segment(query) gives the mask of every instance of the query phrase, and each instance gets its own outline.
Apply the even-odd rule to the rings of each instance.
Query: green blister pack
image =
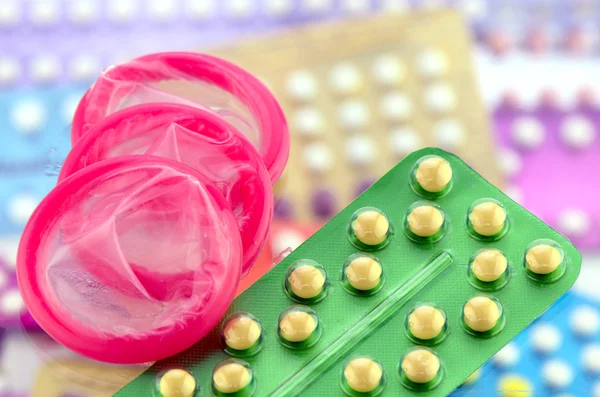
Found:
[[[542,313],[574,284],[581,267],[581,256],[568,240],[495,188],[454,155],[438,149],[424,149],[411,154],[235,300],[221,326],[186,352],[156,364],[116,394],[120,397],[283,396],[446,396]]]

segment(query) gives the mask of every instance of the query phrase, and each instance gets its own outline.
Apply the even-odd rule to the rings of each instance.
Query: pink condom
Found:
[[[34,318],[49,335],[65,346],[90,358],[113,363],[140,363],[158,360],[185,350],[209,332],[218,322],[232,301],[241,273],[242,251],[238,225],[229,205],[217,188],[195,170],[174,160],[146,155],[118,157],[93,164],[65,179],[44,198],[27,223],[19,247],[17,262],[17,278],[24,301]]]
[[[59,176],[59,182],[80,169],[100,161],[126,154],[148,154],[170,158],[181,162],[197,170],[222,191],[223,196],[228,200],[237,219],[241,234],[244,253],[242,277],[248,272],[263,248],[267,238],[273,214],[273,197],[269,174],[259,155],[250,142],[230,124],[214,113],[200,108],[177,104],[154,103],[133,106],[110,115],[91,128],[75,145],[65,161]]]
[[[152,102],[172,102],[183,103],[211,110],[233,125],[255,145],[260,153],[274,183],[281,174],[285,166],[289,152],[290,139],[287,125],[283,112],[271,92],[256,78],[246,71],[227,61],[208,55],[186,52],[168,52],[144,56],[125,63],[107,68],[83,97],[76,111],[72,126],[71,139],[73,144],[103,118],[117,111],[136,104]]]

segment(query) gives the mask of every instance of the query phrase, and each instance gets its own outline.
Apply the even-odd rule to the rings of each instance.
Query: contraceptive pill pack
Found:
[[[411,154],[235,300],[218,328],[188,351],[158,363],[115,395],[121,397],[152,395],[163,397],[211,395],[220,396],[375,396],[383,393],[422,396],[446,396],[542,313],[571,287],[579,273],[582,259],[571,243],[495,188],[455,156],[438,149],[424,149]]]

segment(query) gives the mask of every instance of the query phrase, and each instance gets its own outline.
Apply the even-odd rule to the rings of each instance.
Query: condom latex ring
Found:
[[[239,131],[214,113],[203,109],[179,104],[154,103],[134,106],[117,112],[105,118],[88,131],[76,144],[67,157],[59,175],[59,182],[80,169],[103,160],[127,154],[141,153],[170,158],[186,164],[195,169],[222,191],[223,195],[229,202],[238,222],[244,252],[242,276],[249,271],[265,244],[273,214],[273,197],[269,174],[257,151]]]
[[[224,60],[209,55],[186,52],[172,52],[147,55],[106,69],[83,97],[76,111],[72,125],[71,138],[73,144],[102,119],[117,111],[137,104],[153,102],[173,102],[182,103],[211,110],[233,125],[247,137],[257,148],[263,159],[273,182],[280,176],[285,166],[289,152],[289,132],[283,112],[273,95],[258,79],[239,67]]]
[[[17,258],[17,276],[23,299],[34,318],[49,335],[67,347],[90,358],[113,363],[137,363],[153,361],[178,353],[191,346],[215,327],[233,299],[241,271],[242,248],[238,225],[231,209],[221,192],[196,170],[174,160],[148,155],[130,155],[102,161],[80,170],[55,187],[35,210],[24,230]]]

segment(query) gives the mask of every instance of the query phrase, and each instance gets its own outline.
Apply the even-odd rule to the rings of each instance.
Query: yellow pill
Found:
[[[246,350],[254,346],[259,339],[262,331],[260,325],[250,317],[244,316],[240,316],[234,318],[225,325],[224,332],[224,337],[226,345],[231,348],[237,350]]]
[[[228,363],[215,370],[213,374],[213,385],[216,390],[222,393],[235,393],[241,390],[249,384],[251,380],[251,375],[248,368],[238,363]]]
[[[292,271],[289,277],[289,284],[292,291],[298,297],[305,299],[310,299],[319,295],[323,290],[325,283],[325,278],[322,272],[316,267],[308,265],[301,265]]]
[[[417,181],[422,188],[429,192],[436,193],[445,189],[452,179],[452,170],[449,163],[445,160],[439,157],[430,157],[420,163],[416,171],[416,177]]]
[[[412,233],[420,237],[429,237],[440,231],[444,220],[442,212],[435,207],[427,205],[423,205],[412,210],[408,217],[408,225]]]
[[[390,227],[388,219],[380,212],[373,210],[369,210],[361,213],[353,222],[353,232],[357,239],[364,244],[372,246],[378,245],[382,243],[386,240]]]
[[[380,384],[383,377],[383,372],[381,366],[376,362],[367,358],[357,358],[348,363],[344,370],[344,376],[349,386],[354,390],[361,393],[366,393],[375,390]]]
[[[506,219],[506,211],[500,206],[493,202],[483,202],[483,203],[476,205],[471,212],[469,216],[473,228],[479,235],[486,236],[493,236],[500,232],[504,227]]]
[[[479,280],[485,282],[490,282],[498,280],[505,272],[508,265],[506,257],[499,251],[490,249],[480,252],[474,259],[471,265],[471,269],[474,276]]]
[[[437,337],[442,331],[446,320],[441,311],[434,307],[430,306],[421,306],[414,310],[409,316],[408,323],[411,334],[420,339],[427,340]]]
[[[520,376],[516,375],[507,375],[500,379],[498,385],[498,389],[500,396],[505,397],[529,397],[533,396],[533,388],[530,382],[526,379]]]
[[[438,374],[440,367],[440,362],[438,357],[428,350],[422,349],[416,349],[407,354],[404,359],[401,366],[404,373],[409,380],[416,383],[426,383],[432,381]]]
[[[159,384],[159,390],[163,397],[192,397],[196,389],[196,382],[193,376],[188,372],[182,369],[171,369],[164,373],[160,379]]]
[[[500,317],[500,310],[496,302],[489,298],[480,296],[470,299],[464,307],[463,311],[465,323],[473,330],[479,332],[485,332],[491,330],[497,323]]]
[[[350,285],[357,290],[366,291],[370,290],[378,286],[381,280],[382,268],[379,262],[370,257],[364,256],[359,256],[350,262],[346,270],[347,279]]]
[[[308,339],[316,329],[317,323],[314,318],[310,314],[303,311],[292,311],[286,315],[280,320],[279,329],[281,337],[290,342],[302,342]]]
[[[534,273],[543,275],[551,273],[558,268],[562,261],[562,256],[559,250],[551,245],[541,244],[542,245],[537,245],[529,249],[526,254],[526,267]]]

